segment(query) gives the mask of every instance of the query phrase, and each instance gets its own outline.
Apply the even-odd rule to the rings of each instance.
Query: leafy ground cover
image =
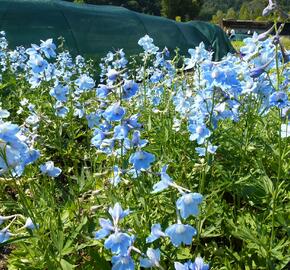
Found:
[[[0,144],[0,226],[0,246],[3,268],[15,269],[100,269],[126,270],[145,268],[182,270],[209,269],[289,269],[289,231],[290,206],[289,177],[290,133],[289,110],[289,54],[276,36],[256,35],[245,40],[239,55],[229,55],[220,62],[211,61],[212,52],[206,51],[202,43],[189,51],[188,58],[155,46],[152,39],[146,35],[138,43],[145,50],[140,56],[127,58],[124,51],[109,52],[97,68],[94,63],[79,56],[72,58],[68,51],[56,47],[51,38],[29,48],[20,47],[9,51],[5,34],[1,33],[0,48],[1,77]]]

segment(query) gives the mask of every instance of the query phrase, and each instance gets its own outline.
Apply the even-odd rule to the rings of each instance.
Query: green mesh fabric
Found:
[[[75,4],[59,0],[0,0],[0,30],[5,30],[10,46],[13,47],[21,45],[28,46],[32,43],[37,43],[48,38],[52,38],[56,41],[59,36],[64,37],[66,46],[74,55],[79,54],[96,57],[102,57],[110,50],[115,50],[123,48],[127,54],[135,54],[141,52],[141,50],[137,43],[140,38],[147,34],[153,38],[155,44],[161,48],[166,47],[173,51],[177,46],[182,54],[187,54],[188,49],[197,46],[203,41],[207,49],[212,48],[215,52],[214,56],[215,60],[220,60],[226,53],[235,51],[224,33],[219,27],[207,23],[199,22],[180,23],[169,19],[142,14],[131,11],[121,7],[105,6],[83,5]]]

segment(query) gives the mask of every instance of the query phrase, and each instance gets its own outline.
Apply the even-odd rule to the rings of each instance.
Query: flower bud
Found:
[[[263,16],[267,16],[278,8],[277,4],[271,0],[269,0],[268,6],[263,10],[262,14]]]
[[[280,41],[280,37],[277,35],[275,35],[273,39],[273,43],[274,45],[278,45]]]
[[[24,226],[24,228],[28,229],[33,230],[39,227],[39,225],[37,224],[35,225],[32,220],[31,218],[27,218],[26,222]]]
[[[265,70],[268,66],[273,60],[273,58],[265,64],[261,66],[255,68],[251,70],[250,71],[250,77],[254,78],[258,78],[261,74],[265,72]]]
[[[274,30],[275,26],[273,23],[272,27],[265,32],[262,33],[258,35],[257,40],[260,41],[265,41],[267,39],[268,35],[270,35],[273,30]]]

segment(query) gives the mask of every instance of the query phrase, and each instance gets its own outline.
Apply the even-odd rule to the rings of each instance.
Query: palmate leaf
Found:
[[[62,269],[63,270],[71,270],[75,268],[76,267],[78,266],[74,265],[71,264],[67,261],[63,259],[62,258],[60,262]]]
[[[231,228],[231,234],[235,237],[239,239],[244,241],[247,247],[251,250],[259,254],[264,258],[267,258],[268,254],[268,238],[264,236],[266,235],[261,230],[266,228],[261,228],[260,223],[262,222],[255,218],[254,218],[249,214],[247,214],[240,217],[237,224],[236,224],[232,221],[228,221]]]
[[[271,196],[274,190],[273,183],[269,177],[264,175],[260,176],[249,176],[240,180],[237,185],[237,188],[239,192],[239,195],[245,198],[254,204],[260,205],[266,202]]]

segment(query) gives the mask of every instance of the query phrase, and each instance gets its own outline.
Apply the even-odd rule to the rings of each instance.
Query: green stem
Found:
[[[199,192],[202,194],[204,191],[205,184],[206,178],[206,174],[207,166],[209,162],[209,152],[208,154],[209,139],[207,138],[205,146],[205,163],[203,167],[202,176],[200,180],[199,187]],[[209,121],[209,126],[213,125],[212,124],[212,119],[214,108],[214,107],[215,89],[213,89],[212,97],[211,112],[210,110]]]
[[[281,130],[281,126],[283,122],[282,119],[282,113],[280,109],[279,111],[280,124],[279,131],[279,138],[278,147],[279,155],[278,164],[277,181],[274,187],[273,198],[272,197],[273,203],[272,212],[271,229],[270,246],[270,250],[271,252],[272,248],[275,236],[275,220],[276,202],[278,192],[279,184],[281,177],[282,159],[282,147]]]
[[[269,252],[273,251],[272,250],[273,244],[275,237],[275,220],[276,202],[277,196],[279,192],[279,183],[281,178],[282,158],[282,147],[281,130],[281,126],[283,122],[282,115],[282,111],[283,110],[279,109],[279,137],[278,146],[279,156],[278,165],[277,180],[275,184],[274,182],[274,190],[272,200],[273,207],[272,208],[271,229],[270,243],[269,248]],[[276,55],[275,60],[276,65],[277,81],[277,89],[275,90],[279,91],[280,81],[279,71],[278,54],[278,47],[276,43],[275,48]],[[270,252],[270,254],[269,269],[271,269],[272,265],[272,255]],[[277,22],[275,18],[275,24],[276,34],[277,32]]]

